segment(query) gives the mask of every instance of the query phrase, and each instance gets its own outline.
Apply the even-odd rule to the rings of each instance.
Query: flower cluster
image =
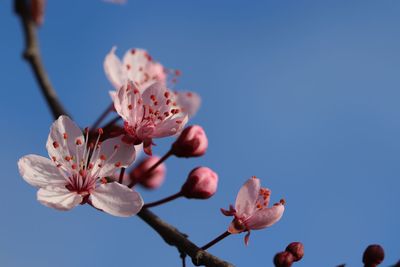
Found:
[[[88,204],[97,209],[115,216],[126,217],[137,214],[141,209],[154,207],[180,197],[191,199],[208,199],[217,192],[219,176],[212,169],[202,166],[192,170],[178,192],[161,200],[145,204],[140,195],[134,188],[137,184],[151,190],[161,186],[165,179],[166,168],[163,162],[171,155],[179,158],[200,157],[206,153],[208,146],[208,138],[203,128],[197,124],[185,127],[190,117],[197,113],[200,103],[200,98],[195,92],[182,92],[170,91],[170,87],[175,85],[176,78],[181,72],[167,69],[157,62],[144,49],[130,49],[121,60],[115,55],[115,47],[105,57],[104,66],[105,73],[115,89],[110,93],[114,110],[122,121],[120,125],[117,120],[100,129],[79,128],[68,116],[60,116],[51,127],[46,146],[50,158],[34,155],[28,155],[21,158],[18,162],[20,174],[29,184],[38,188],[37,200],[44,205],[59,210],[69,210],[80,204]],[[202,248],[206,249],[228,235],[247,232],[244,243],[248,244],[250,231],[268,227],[275,223],[282,217],[284,210],[284,200],[269,207],[270,189],[261,188],[259,179],[252,177],[243,185],[238,194],[235,205],[228,210],[221,209],[224,215],[235,217],[225,233]],[[162,157],[152,156],[153,140],[169,136],[178,136],[169,151]],[[147,155],[139,164],[135,163],[136,155],[142,148]],[[102,122],[103,114],[95,125]],[[129,168],[135,164],[126,174],[125,169]]]

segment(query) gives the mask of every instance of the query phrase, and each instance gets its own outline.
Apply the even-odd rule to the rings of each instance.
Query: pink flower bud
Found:
[[[383,248],[379,245],[378,244],[374,244],[368,246],[363,255],[363,262],[365,266],[366,267],[374,267],[380,264],[384,259],[384,252]]]
[[[286,251],[282,251],[284,252],[277,253],[274,258],[274,265],[277,267],[288,267],[292,266],[294,260],[294,256],[290,252]]]
[[[293,261],[297,261],[301,260],[304,255],[304,247],[302,243],[298,242],[292,242],[286,247],[286,251],[290,252],[294,257]]]
[[[164,163],[162,163],[149,173],[148,171],[152,166],[158,162],[160,158],[156,156],[152,156],[145,159],[135,168],[130,172],[130,177],[134,182],[138,183],[144,187],[150,189],[155,189],[161,186],[165,178],[166,168]]]
[[[208,140],[206,134],[201,126],[196,125],[192,125],[184,129],[179,137],[172,146],[172,152],[175,156],[180,157],[196,157],[204,155],[208,147]]]
[[[182,186],[181,193],[187,198],[207,199],[214,195],[217,189],[218,179],[218,175],[210,169],[206,167],[198,167],[191,171],[184,185]]]

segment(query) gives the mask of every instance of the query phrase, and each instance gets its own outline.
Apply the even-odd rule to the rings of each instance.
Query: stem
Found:
[[[105,125],[101,128],[105,129],[113,125],[121,119],[121,117],[119,116],[117,116],[111,120]]]
[[[92,129],[94,129],[98,128],[100,124],[105,118],[112,110],[113,110],[114,106],[112,102],[103,112],[100,116],[95,122],[92,127]]]
[[[122,184],[123,179],[126,168],[121,168],[121,169],[118,182],[121,184]]]
[[[172,150],[170,150],[161,158],[152,166],[142,175],[144,175],[148,174],[155,170],[159,165],[169,158],[172,154]],[[136,183],[137,182],[133,181],[128,185],[129,188],[133,187]]]
[[[192,261],[195,266],[222,267],[235,267],[232,264],[222,260],[209,253],[206,251],[202,250],[189,240],[186,235],[182,233],[177,229],[162,220],[148,209],[142,209],[137,215],[143,220],[159,234],[168,245],[175,246],[181,253],[183,252],[191,257]]]
[[[154,202],[149,203],[144,205],[143,208],[149,208],[153,207],[166,203],[175,199],[183,196],[182,192],[179,192],[170,196]]]
[[[21,0],[15,0],[15,11],[18,15],[20,17],[24,32],[25,42],[25,49],[23,53],[23,56],[30,65],[44,97],[50,109],[54,119],[57,119],[60,115],[67,114],[63,106],[59,100],[55,91],[46,72],[43,64],[41,59],[39,47],[36,32],[36,26],[31,18],[29,10],[29,1]]]
[[[205,245],[200,249],[206,250],[217,243],[225,238],[231,234],[227,231],[223,233],[216,238]]]
[[[182,267],[186,267],[186,254],[182,253],[181,252],[180,256],[182,260]]]

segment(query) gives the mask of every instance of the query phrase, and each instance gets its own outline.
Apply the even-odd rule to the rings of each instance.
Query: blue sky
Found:
[[[200,112],[190,123],[203,125],[208,134],[210,145],[207,156],[197,159],[172,159],[167,162],[168,176],[165,185],[155,192],[142,191],[145,201],[152,201],[176,192],[191,169],[199,165],[210,166],[220,175],[219,192],[209,201],[179,200],[153,210],[164,219],[190,235],[191,239],[200,246],[227,229],[230,220],[220,214],[219,209],[232,203],[241,184],[253,174],[261,178],[264,185],[272,190],[272,202],[284,197],[287,202],[285,214],[280,222],[268,229],[252,232],[249,247],[243,245],[243,236],[232,236],[209,250],[216,255],[240,266],[272,266],[273,255],[292,241],[302,241],[305,246],[305,258],[295,266],[334,266],[342,263],[360,267],[362,253],[368,244],[379,243],[386,249],[385,267],[399,259],[398,230],[400,223],[399,202],[400,100],[400,16],[400,2],[392,0],[382,1],[359,0],[315,1],[132,1],[122,7],[94,0],[86,1],[71,0],[67,1],[48,1],[44,26],[39,31],[43,60],[58,94],[76,121],[83,126],[90,125],[110,101],[107,91],[112,88],[103,72],[102,64],[105,54],[116,44],[120,56],[131,47],[145,48],[167,67],[180,69],[184,73],[177,88],[194,90],[202,96],[203,102]],[[0,265],[12,267],[27,266],[180,266],[177,250],[163,244],[159,236],[137,218],[122,219],[113,217],[83,206],[68,212],[60,212],[41,206],[35,199],[35,189],[26,184],[18,174],[16,163],[21,156],[32,153],[46,155],[45,142],[52,119],[28,66],[21,58],[23,42],[20,24],[12,12],[11,1],[5,1],[0,10],[0,45],[2,89],[0,93],[0,104],[2,108],[0,137],[3,142],[0,156],[3,173],[1,190]],[[165,153],[173,139],[157,141],[156,154]]]

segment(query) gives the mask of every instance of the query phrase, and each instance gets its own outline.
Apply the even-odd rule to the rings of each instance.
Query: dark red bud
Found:
[[[286,247],[286,251],[291,253],[293,255],[294,259],[295,262],[301,260],[304,255],[304,247],[302,243],[298,242],[292,242]]]
[[[274,258],[274,265],[277,267],[291,267],[294,261],[294,257],[291,253],[287,251],[282,251],[284,252],[277,253]]]
[[[380,264],[384,259],[384,251],[382,247],[380,245],[376,244],[371,244],[373,245],[369,245],[364,252],[363,257],[363,262],[365,266],[366,267],[374,267]]]

